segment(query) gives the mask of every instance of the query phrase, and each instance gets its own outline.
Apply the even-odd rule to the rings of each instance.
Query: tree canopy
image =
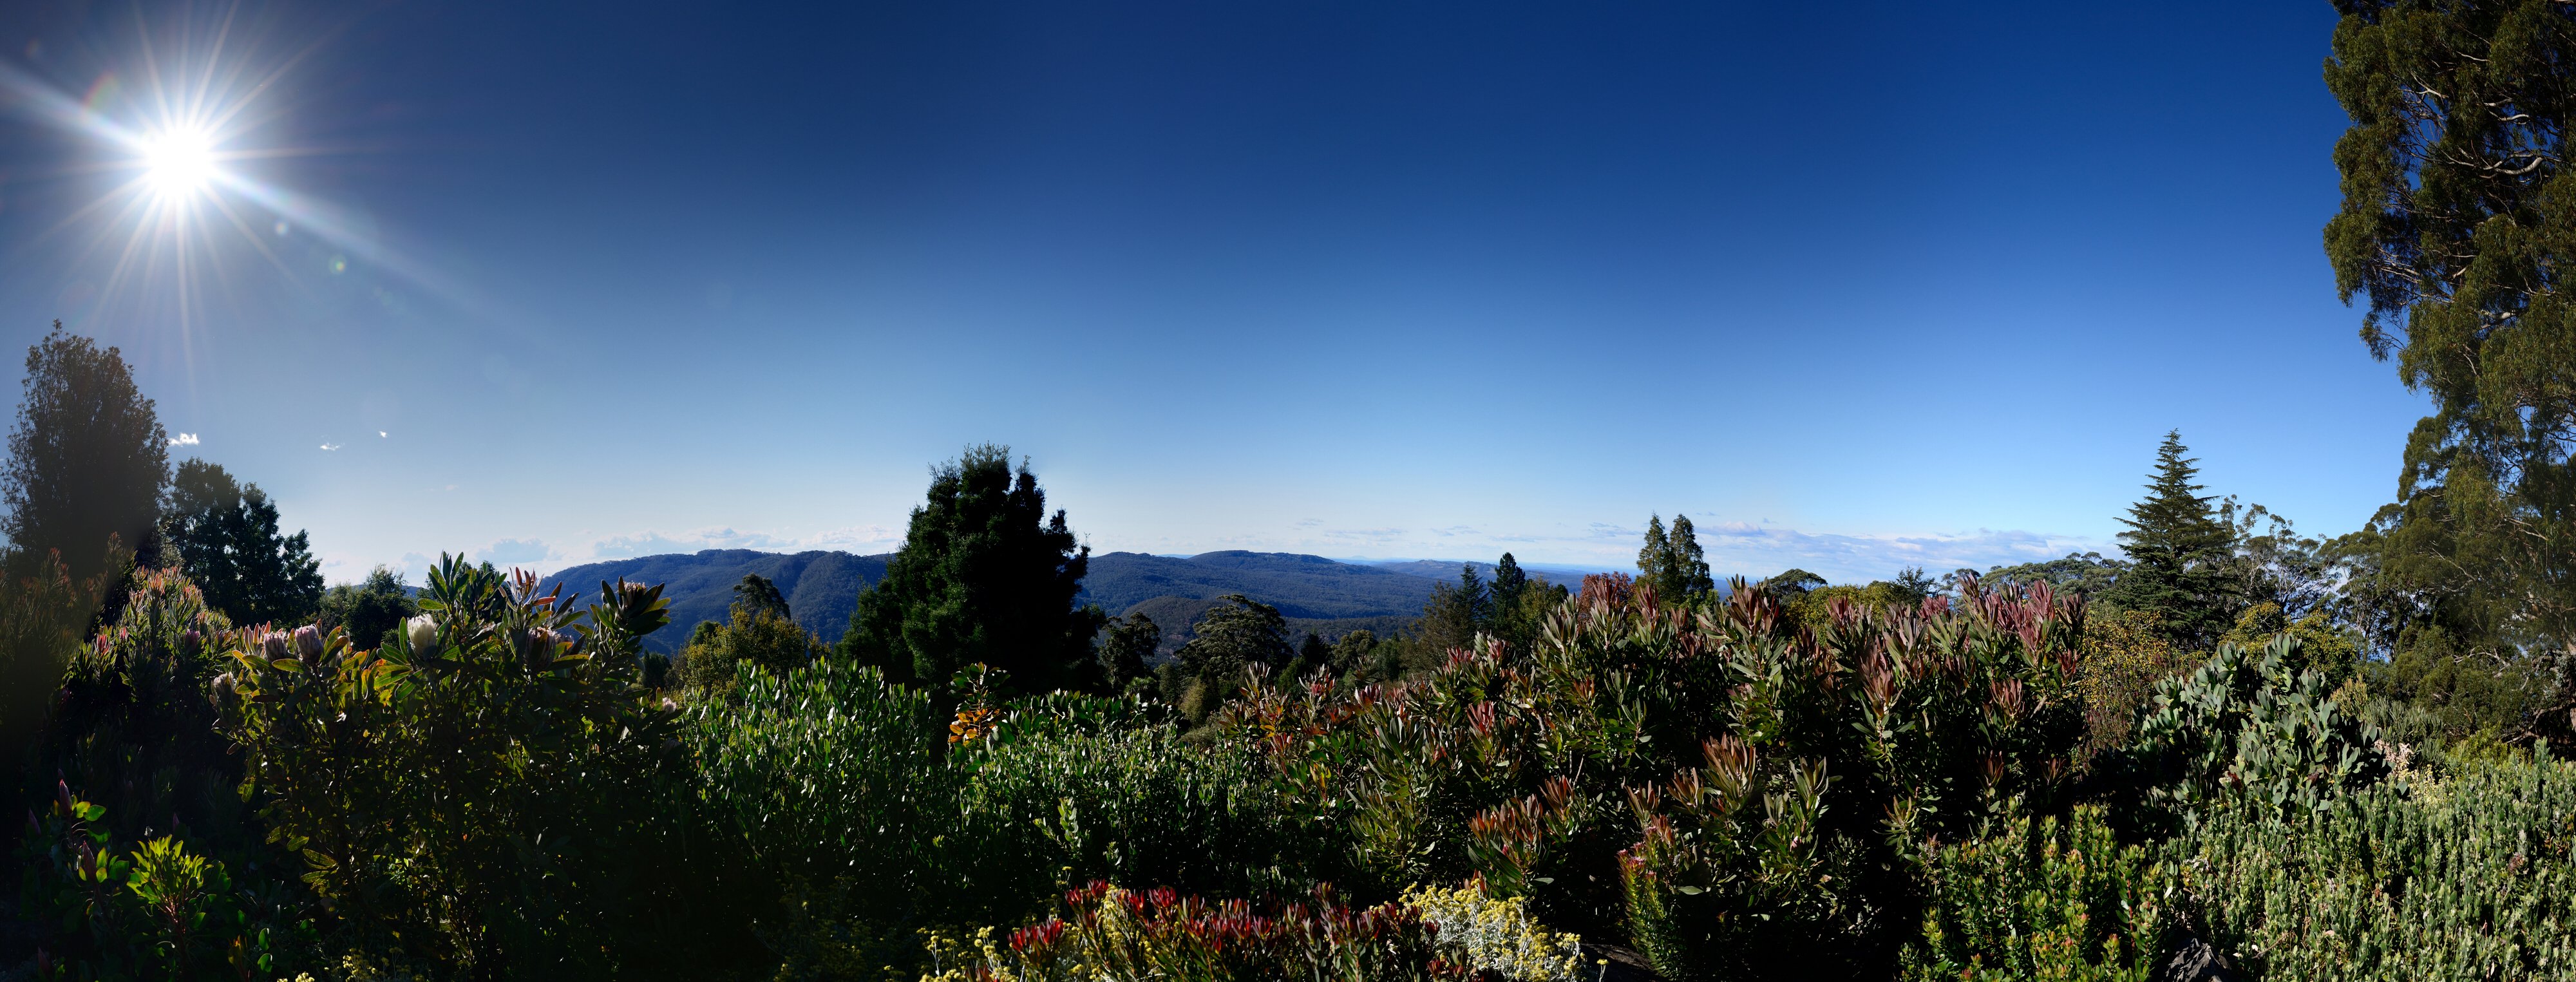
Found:
[[[162,531],[168,543],[177,552],[187,576],[202,589],[206,602],[240,624],[282,622],[316,612],[324,596],[319,560],[311,555],[307,533],[280,535],[278,509],[255,484],[241,485],[219,465],[192,458],[178,466]],[[359,642],[372,645],[375,639],[367,636]]]
[[[2353,121],[2333,151],[2342,182],[2342,206],[2323,232],[2342,300],[2368,299],[2360,337],[2376,357],[2395,360],[2400,380],[2435,403],[2407,440],[2394,505],[2384,511],[2379,574],[2527,643],[2556,648],[2576,639],[2576,433],[2576,308],[2556,278],[2576,260],[2576,179],[2566,172],[2568,126],[2576,120],[2576,18],[2565,4],[2523,0],[2342,0],[2324,81]]]
[[[2233,531],[2193,481],[2198,471],[2175,430],[2162,440],[2146,497],[2134,504],[2121,522],[2129,529],[2119,534],[2132,564],[2105,599],[2118,608],[2159,614],[2159,627],[2187,650],[2205,648],[2232,625],[2237,584],[2231,576]]]
[[[781,619],[791,617],[788,603],[772,581],[757,574],[747,574],[733,588],[734,606],[756,612],[768,611]]]
[[[1254,601],[1238,593],[1219,598],[1223,605],[1212,608],[1194,628],[1192,639],[1177,652],[1184,675],[1201,681],[1218,693],[1229,693],[1243,682],[1245,671],[1257,663],[1276,673],[1289,662],[1294,653],[1288,642],[1285,621],[1276,607]]]
[[[76,580],[101,574],[103,550],[112,534],[129,550],[140,548],[151,538],[169,479],[166,432],[157,418],[154,401],[141,395],[119,350],[64,331],[57,320],[54,330],[27,352],[24,396],[9,441],[10,460],[0,475],[0,502],[7,504],[6,530],[11,541],[30,557],[57,549]]]
[[[1096,607],[1073,604],[1088,566],[1089,547],[1079,545],[1061,508],[1049,516],[1043,492],[1025,460],[1014,470],[1007,446],[975,445],[934,470],[925,504],[912,512],[905,542],[888,565],[884,578],[863,592],[838,649],[864,663],[882,666],[892,678],[942,684],[961,667],[979,663],[1004,670],[1015,686],[1040,691],[1061,687],[1091,689],[1103,684],[1090,646],[1108,617]]]
[[[390,633],[406,619],[418,613],[418,608],[401,574],[379,564],[360,583],[331,586],[322,596],[317,624],[326,631],[334,627],[344,627],[352,645],[361,649],[375,648],[387,643]]]
[[[1652,517],[1638,558],[1639,580],[1653,585],[1659,595],[1667,601],[1678,602],[1697,597],[1715,595],[1715,583],[1692,524],[1686,515],[1677,514],[1668,535],[1659,516]]]

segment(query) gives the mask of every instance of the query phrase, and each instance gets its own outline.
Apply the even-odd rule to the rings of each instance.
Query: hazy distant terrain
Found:
[[[1237,592],[1280,608],[1293,630],[1335,636],[1359,628],[1387,634],[1418,616],[1436,584],[1456,577],[1456,565],[1427,561],[1386,567],[1345,563],[1310,555],[1222,551],[1181,558],[1122,552],[1093,555],[1078,603],[1096,604],[1115,617],[1141,608],[1165,630],[1168,650],[1188,638],[1188,629],[1218,597]],[[664,596],[672,601],[672,625],[646,639],[647,647],[667,653],[678,650],[698,622],[727,620],[734,585],[748,572],[770,578],[787,598],[795,620],[830,645],[844,633],[858,593],[882,577],[891,554],[860,556],[830,550],[787,554],[742,550],[708,550],[600,562],[564,569],[544,579],[548,587],[561,581],[567,594],[596,592],[600,581],[617,579],[667,584]],[[1491,564],[1479,564],[1490,577]]]
[[[734,587],[747,572],[770,578],[788,601],[794,620],[829,644],[845,632],[858,592],[882,578],[891,554],[859,556],[837,551],[815,551],[787,554],[742,550],[707,550],[689,554],[668,554],[607,561],[569,568],[545,578],[543,590],[560,581],[566,594],[595,595],[601,581],[622,577],[634,582],[667,584],[663,597],[671,601],[671,625],[646,638],[647,648],[665,653],[676,652],[701,620],[727,621]]]
[[[1153,620],[1163,633],[1159,653],[1171,655],[1192,637],[1192,628],[1209,609],[1220,604],[1218,600],[1165,595],[1138,603],[1122,613],[1141,613]],[[1343,618],[1286,618],[1292,645],[1300,645],[1307,634],[1319,634],[1329,641],[1355,630],[1368,630],[1380,637],[1391,637],[1407,629],[1418,618],[1417,614]]]
[[[1371,567],[1407,575],[1453,582],[1457,580],[1462,564],[1475,567],[1481,579],[1490,584],[1497,566],[1493,563],[1434,560],[1416,560],[1397,562],[1380,562],[1365,564]],[[1529,565],[1523,565],[1522,570],[1534,579],[1565,586],[1570,590],[1580,590],[1585,571]]]
[[[1277,607],[1291,618],[1332,619],[1360,617],[1418,616],[1435,583],[1429,580],[1372,567],[1343,563],[1311,555],[1222,551],[1181,558],[1123,552],[1094,555],[1078,603],[1096,603],[1115,616],[1141,603],[1164,596],[1209,600],[1231,593],[1239,593]]]

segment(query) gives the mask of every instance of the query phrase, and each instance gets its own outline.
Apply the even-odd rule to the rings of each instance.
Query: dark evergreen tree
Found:
[[[1298,682],[1315,673],[1329,668],[1331,660],[1331,646],[1319,634],[1308,632],[1300,643],[1296,654],[1282,674],[1283,683]]]
[[[1459,584],[1437,583],[1414,627],[1412,640],[1433,658],[1443,657],[1447,651],[1470,649],[1478,633],[1487,628],[1491,614],[1491,600],[1471,569],[1463,569]]]
[[[2192,483],[2197,471],[2176,430],[2162,441],[2147,497],[2132,506],[2128,517],[2119,520],[2130,529],[2119,534],[2132,564],[2103,599],[2116,608],[2158,614],[2160,630],[2183,650],[2205,650],[2232,625],[2236,604],[2232,563],[2232,529],[2221,521],[2209,497],[2196,494],[2203,486]]]
[[[1644,545],[1639,554],[1639,581],[1654,585],[1659,597],[1668,602],[1688,602],[1715,595],[1715,583],[1692,524],[1686,515],[1677,515],[1668,536],[1658,516],[1651,518]]]
[[[1091,644],[1108,617],[1095,606],[1074,606],[1090,549],[1079,545],[1061,509],[1048,516],[1043,494],[1024,461],[1014,472],[1006,447],[983,444],[936,468],[923,506],[913,510],[907,536],[881,580],[862,593],[838,650],[862,663],[882,666],[893,679],[943,686],[958,669],[977,662],[1007,671],[1011,685],[1028,692],[1102,685]]]
[[[1098,658],[1107,691],[1114,693],[1125,693],[1137,682],[1152,675],[1149,664],[1162,643],[1162,633],[1158,625],[1143,612],[1134,612],[1123,618],[1111,620]]]
[[[380,564],[361,583],[332,586],[322,597],[317,625],[326,631],[336,627],[345,629],[352,646],[361,649],[377,648],[387,643],[391,634],[407,619],[418,614],[417,606],[400,574]]]
[[[158,421],[153,400],[142,397],[119,350],[63,331],[58,321],[52,333],[28,350],[24,396],[9,441],[10,461],[0,476],[0,502],[7,504],[6,532],[24,556],[38,559],[57,549],[76,582],[105,573],[105,551],[111,535],[128,551],[145,548],[153,536],[169,475],[166,432]]]
[[[241,485],[218,465],[192,458],[178,466],[161,535],[176,553],[187,576],[200,587],[208,603],[239,624],[284,623],[317,613],[324,593],[319,561],[310,555],[307,532],[280,535],[278,509],[255,484]],[[372,646],[372,638],[357,642]]]
[[[1469,622],[1479,631],[1491,622],[1494,608],[1493,594],[1483,582],[1472,564],[1462,564],[1457,595]]]
[[[756,574],[747,574],[732,589],[734,597],[733,606],[755,613],[767,611],[782,619],[791,618],[788,603],[772,581]]]
[[[1526,573],[1519,567],[1513,554],[1506,552],[1500,557],[1491,590],[1494,608],[1499,612],[1514,610],[1519,607],[1523,594],[1530,582]]]
[[[1242,685],[1246,673],[1252,665],[1262,665],[1276,676],[1292,657],[1284,618],[1276,607],[1254,601],[1239,593],[1220,597],[1221,605],[1210,609],[1193,628],[1192,637],[1177,653],[1185,675],[1206,685],[1215,696],[1210,705],[1229,697]]]
[[[1366,630],[1354,630],[1336,639],[1329,656],[1329,664],[1337,678],[1350,682],[1363,681],[1363,674],[1370,663],[1372,653],[1379,644],[1374,633]]]

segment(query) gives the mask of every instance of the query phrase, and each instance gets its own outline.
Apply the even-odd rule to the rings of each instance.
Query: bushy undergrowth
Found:
[[[2039,587],[1876,608],[1829,600],[1817,620],[1788,618],[1767,591],[1740,584],[1729,601],[1671,604],[1620,577],[1601,577],[1546,615],[1526,649],[1485,637],[1411,677],[1360,685],[1249,673],[1199,729],[1158,701],[1056,693],[1008,699],[1004,673],[978,664],[932,691],[831,656],[780,666],[747,659],[681,693],[648,688],[638,639],[665,620],[656,590],[609,583],[586,609],[451,559],[432,575],[417,617],[371,651],[319,629],[230,628],[177,576],[150,577],[66,676],[81,730],[47,750],[169,822],[89,803],[69,779],[28,834],[29,908],[62,919],[46,969],[60,979],[316,971],[325,978],[1231,979],[1586,978],[1574,934],[1635,946],[1667,977],[2145,978],[2179,947],[2198,944],[2251,977],[2523,977],[2566,973],[2576,770],[2526,753],[2411,755],[2357,719],[2292,635],[2220,651],[2182,673],[2113,693],[2088,666],[2084,607]],[[2112,701],[2130,708],[2123,738],[2099,738]]]
[[[1423,982],[1466,978],[1469,969],[1443,956],[1437,927],[1418,908],[1398,903],[1354,909],[1321,888],[1310,899],[1257,906],[1244,900],[1211,901],[1165,888],[1138,893],[1095,882],[1062,897],[1065,912],[1011,932],[1006,947],[994,943],[989,928],[966,940],[933,933],[930,947],[936,971],[923,982],[1229,982],[1258,979],[1322,982]]]
[[[669,780],[680,763],[679,711],[634,685],[639,637],[665,622],[658,588],[615,586],[589,611],[564,609],[523,574],[513,582],[450,559],[432,573],[416,617],[391,646],[355,652],[339,631],[241,632],[228,672],[212,682],[224,734],[240,745],[245,761],[244,795],[260,800],[269,840],[304,861],[303,883],[328,906],[350,941],[393,957],[482,977],[541,973],[636,977],[660,975],[709,942],[689,912],[686,781]]]
[[[1901,977],[1923,981],[1979,978],[2088,980],[2140,982],[2151,977],[2164,925],[2157,869],[2148,849],[2118,843],[2098,806],[2077,806],[2066,818],[2013,816],[1979,838],[1930,850],[1924,861],[1924,881],[1930,897],[1920,939],[1904,952]]]
[[[2425,788],[2385,783],[2336,799],[2324,808],[2281,816],[2256,808],[2221,809],[2173,849],[2175,895],[2207,929],[2209,940],[2255,978],[2431,980],[2566,977],[2576,972],[2576,772],[2576,763],[2541,760],[2465,767],[2428,795]]]
[[[1883,969],[1915,921],[1902,864],[1926,836],[1964,836],[2006,799],[2054,800],[2069,785],[2083,712],[2070,687],[2082,609],[2038,590],[2025,597],[1970,593],[1957,608],[1941,597],[1913,609],[1875,610],[1837,602],[1823,631],[1787,620],[1767,592],[1738,585],[1731,603],[1710,610],[1664,605],[1650,588],[1601,577],[1547,619],[1534,651],[1514,652],[1486,638],[1420,678],[1343,693],[1320,683],[1284,691],[1257,681],[1216,723],[1226,739],[1265,753],[1291,808],[1345,831],[1358,886],[1373,891],[1476,877],[1502,897],[1527,897],[1544,920],[1629,937],[1664,973],[1681,978],[1785,970],[1840,975]]]

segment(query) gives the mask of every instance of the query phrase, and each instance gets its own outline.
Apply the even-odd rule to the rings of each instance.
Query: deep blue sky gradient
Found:
[[[2425,407],[2358,343],[2317,244],[2338,196],[2328,151],[2346,122],[2318,80],[2334,15],[2326,4],[1719,5],[988,3],[771,7],[645,3],[201,5],[32,3],[0,18],[0,58],[75,99],[116,73],[105,116],[141,121],[142,52],[197,57],[230,9],[226,70],[283,71],[224,150],[293,152],[229,165],[351,216],[334,239],[238,203],[277,261],[221,227],[183,311],[172,270],[103,289],[126,233],[101,214],[65,219],[125,178],[124,152],[21,111],[0,134],[0,343],[32,343],[53,317],[124,348],[185,446],[270,489],[343,580],[449,549],[549,569],[603,556],[727,545],[891,549],[932,463],[986,439],[1021,450],[1095,549],[1182,553],[1224,548],[1624,566],[1649,513],[1691,515],[1719,571],[1764,575],[1795,564],[1846,580],[2108,549],[2164,431],[2181,428],[2214,492],[2264,503],[2320,534],[2352,530],[2393,494],[2402,434]]]

